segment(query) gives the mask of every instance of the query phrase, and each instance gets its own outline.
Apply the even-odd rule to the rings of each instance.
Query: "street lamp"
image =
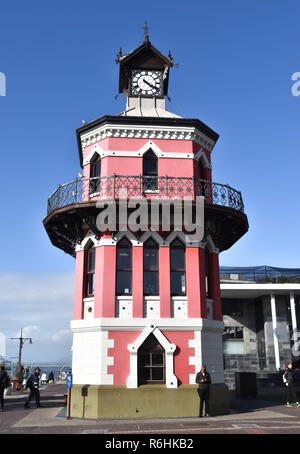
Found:
[[[17,371],[19,371],[21,375],[21,363],[22,350],[24,343],[28,340],[31,345],[32,343],[32,338],[26,337],[28,338],[24,338],[22,335],[23,328],[22,327],[20,337],[12,338],[10,339],[15,339],[19,340],[19,354],[18,359],[19,357]]]

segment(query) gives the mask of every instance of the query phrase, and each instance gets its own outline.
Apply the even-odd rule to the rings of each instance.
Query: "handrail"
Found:
[[[196,196],[204,196],[206,202],[215,205],[219,205],[229,207],[244,213],[244,207],[241,192],[234,189],[231,186],[190,177],[148,176],[111,175],[109,176],[77,179],[59,186],[51,195],[48,200],[47,216],[56,209],[61,208],[70,204],[81,203],[91,200],[96,200],[99,198],[114,198],[112,199],[145,197],[149,199],[153,198],[158,199],[184,199],[195,200]]]

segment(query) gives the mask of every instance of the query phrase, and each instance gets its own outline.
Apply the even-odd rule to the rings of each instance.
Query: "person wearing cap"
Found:
[[[26,398],[24,406],[26,408],[30,408],[29,406],[29,402],[30,402],[32,398],[34,398],[36,403],[37,408],[41,407],[40,403],[39,382],[40,369],[37,367],[34,372],[29,378],[27,383],[30,390],[30,395]]]

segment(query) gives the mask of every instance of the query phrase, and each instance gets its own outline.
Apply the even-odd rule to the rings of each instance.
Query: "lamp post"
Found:
[[[31,345],[32,343],[32,338],[28,337],[24,337],[22,336],[23,328],[21,328],[21,332],[20,336],[15,338],[10,338],[14,340],[15,339],[19,340],[19,347],[18,364],[16,374],[19,377],[17,378],[22,377],[21,364],[22,350],[24,343],[28,340]]]

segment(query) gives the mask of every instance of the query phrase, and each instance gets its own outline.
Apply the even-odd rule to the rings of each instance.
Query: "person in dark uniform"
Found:
[[[209,373],[208,373],[205,365],[202,365],[201,368],[200,372],[197,373],[196,378],[196,384],[197,382],[199,386],[198,388],[198,392],[200,400],[200,406],[199,417],[203,417],[203,405],[205,402],[205,416],[209,416],[209,389],[211,382],[211,378]]]
[[[297,406],[300,406],[299,402],[297,400],[296,393],[294,387],[295,380],[294,375],[293,367],[291,362],[286,365],[285,373],[284,371],[283,377],[283,381],[287,387],[287,404],[288,408],[293,406],[291,404],[296,402]]]
[[[4,409],[4,393],[5,389],[9,386],[9,379],[6,371],[4,366],[0,366],[0,400],[1,410],[3,413]]]
[[[29,408],[29,403],[32,398],[34,398],[36,403],[37,408],[41,407],[40,403],[39,382],[40,369],[37,367],[34,372],[29,378],[27,383],[30,390],[30,395],[26,398],[24,406],[25,408]]]

